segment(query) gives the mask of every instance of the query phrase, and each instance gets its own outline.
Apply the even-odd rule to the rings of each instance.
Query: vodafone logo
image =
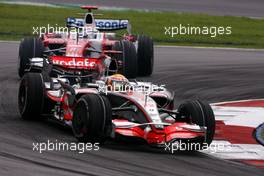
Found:
[[[63,66],[67,68],[91,68],[91,69],[96,67],[96,61],[98,60],[91,58],[77,58],[65,57],[59,56],[55,56],[51,58],[54,65],[58,65]]]
[[[97,64],[94,62],[90,62],[88,61],[90,60],[86,59],[83,61],[77,61],[73,59],[70,61],[65,61],[61,60],[63,61],[59,60],[53,60],[53,64],[58,65],[74,66],[81,67],[93,67]]]

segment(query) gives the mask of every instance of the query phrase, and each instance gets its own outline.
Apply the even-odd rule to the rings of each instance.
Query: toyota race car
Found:
[[[31,37],[26,37],[21,41],[19,49],[18,73],[21,78],[26,72],[38,72],[42,71],[31,67],[30,62],[30,58],[41,58],[45,57],[48,58],[56,64],[74,65],[73,62],[78,62],[78,60],[93,60],[92,63],[96,62],[95,69],[91,70],[92,72],[100,74],[100,60],[105,57],[111,57],[111,62],[109,71],[113,74],[118,73],[122,74],[129,78],[134,78],[137,76],[147,76],[152,74],[154,61],[153,54],[153,43],[152,39],[144,35],[140,35],[136,36],[131,34],[131,27],[128,20],[95,19],[94,20],[94,15],[90,10],[98,8],[94,6],[82,6],[83,9],[88,9],[88,13],[86,13],[84,19],[72,18],[67,18],[66,27],[67,25],[68,32],[54,33],[45,33],[41,38]],[[110,33],[109,31],[120,29],[127,29],[128,33],[123,36],[120,40],[115,37],[115,33]],[[86,63],[90,65],[90,61]]]
[[[91,81],[83,79],[84,76],[76,74],[77,75],[61,74],[65,70],[70,69],[77,72],[81,69],[87,70],[79,63],[72,68],[64,65],[59,66],[55,65],[46,58],[32,58],[31,61],[34,66],[42,67],[41,73],[26,73],[23,77],[20,84],[18,98],[20,115],[24,119],[38,119],[42,117],[47,117],[55,119],[61,123],[72,127],[75,137],[82,142],[96,142],[103,143],[106,139],[110,138],[114,139],[119,136],[130,138],[135,138],[143,140],[147,143],[154,146],[163,146],[167,143],[181,142],[198,144],[199,146],[208,145],[212,142],[215,130],[215,120],[213,111],[209,105],[200,101],[195,101],[187,102],[179,106],[177,110],[173,109],[174,99],[174,95],[162,86],[154,85],[150,83],[130,81],[122,75],[116,74],[109,76],[107,71],[99,79]],[[107,58],[102,62],[107,63]]]

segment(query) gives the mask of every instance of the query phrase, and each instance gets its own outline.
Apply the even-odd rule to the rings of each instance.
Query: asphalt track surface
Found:
[[[154,149],[144,145],[128,144],[123,144],[115,142],[109,142],[98,151],[87,151],[83,154],[71,151],[47,151],[41,154],[32,150],[32,142],[47,142],[47,140],[63,142],[77,142],[70,131],[48,120],[39,122],[29,121],[25,121],[19,118],[17,107],[17,96],[19,79],[16,72],[18,44],[10,43],[0,43],[0,175],[5,176],[56,175],[60,176],[87,175],[98,176],[96,175],[120,176],[131,175],[144,176],[148,175],[159,176],[175,175],[176,176],[207,176],[211,175],[218,176],[236,175],[243,176],[260,176],[264,174],[264,170],[234,162],[226,161],[211,157],[198,152],[192,153],[179,152],[172,155],[161,150]],[[263,67],[264,63],[264,52],[250,51],[206,49],[178,48],[156,48],[155,53],[156,59],[154,75],[144,80],[151,80],[157,83],[165,83],[170,88],[175,90],[177,100],[180,102],[186,99],[194,99],[198,97],[205,99],[211,102],[227,100],[236,100],[247,98],[264,98],[264,71]]]
[[[239,16],[260,17],[264,17],[264,9],[263,11],[264,4],[264,0],[95,0],[84,0],[86,1],[80,0],[27,0],[25,1],[36,2],[56,4],[83,4],[104,6],[115,7],[121,7],[139,9],[146,9],[164,11],[189,12],[200,13],[204,13],[216,15],[226,15]],[[15,0],[20,1],[22,0]]]

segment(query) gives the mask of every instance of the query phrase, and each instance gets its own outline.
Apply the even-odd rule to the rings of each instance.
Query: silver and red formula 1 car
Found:
[[[84,60],[75,63],[74,67],[65,64],[59,65],[54,65],[46,58],[32,58],[30,61],[33,66],[42,68],[41,73],[26,73],[23,77],[20,84],[18,100],[20,114],[23,119],[38,119],[42,116],[47,116],[57,120],[62,123],[72,126],[75,137],[80,141],[85,142],[102,142],[109,138],[115,138],[118,136],[141,139],[150,144],[156,146],[162,146],[168,143],[174,143],[179,141],[189,143],[194,143],[200,145],[209,145],[212,141],[215,130],[215,120],[213,111],[209,105],[200,101],[192,101],[181,104],[175,111],[174,106],[174,96],[167,90],[163,86],[159,86],[149,83],[133,81],[128,81],[123,75],[117,74],[107,76],[108,71],[99,79],[91,81],[82,79],[84,76],[78,74],[79,70],[83,69]],[[70,68],[75,74],[61,74]],[[109,63],[107,57],[102,63]]]
[[[129,20],[96,19],[91,11],[93,9],[98,9],[94,6],[82,6],[83,9],[88,9],[88,13],[86,13],[84,19],[74,18],[67,18],[67,23],[65,29],[61,31],[52,32],[48,31],[41,38],[31,37],[27,37],[22,40],[19,48],[18,73],[21,78],[26,72],[40,72],[31,67],[29,59],[39,57],[41,58],[46,57],[50,57],[55,63],[62,62],[69,65],[85,58],[93,58],[94,61],[98,60],[98,64],[103,57],[112,57],[109,71],[112,73],[120,73],[129,78],[134,78],[137,76],[147,76],[152,74],[154,61],[153,54],[153,43],[152,39],[144,35],[132,35],[130,31]],[[114,30],[118,30],[120,29],[128,29],[128,33],[121,38],[117,38],[115,33],[108,32]],[[92,71],[98,73],[98,67]]]

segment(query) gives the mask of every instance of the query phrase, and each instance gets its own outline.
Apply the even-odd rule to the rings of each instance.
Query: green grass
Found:
[[[132,33],[139,34],[143,33],[152,37],[157,44],[176,45],[214,46],[240,47],[249,48],[264,48],[264,20],[256,19],[252,19],[244,17],[212,16],[201,14],[192,14],[182,13],[182,14],[170,12],[154,12],[132,11],[110,11],[98,11],[98,13],[103,13],[105,18],[129,19],[132,25]],[[78,8],[60,8],[42,7],[34,6],[14,5],[0,4],[0,40],[19,40],[25,36],[32,35],[33,30],[32,26],[47,26],[47,24],[54,25],[65,26],[65,17],[78,17],[77,13],[83,12]],[[212,39],[209,35],[179,35],[172,37],[165,35],[165,26],[180,26],[178,24],[194,26],[221,26],[225,27],[230,26],[232,27],[232,35],[220,35]]]

